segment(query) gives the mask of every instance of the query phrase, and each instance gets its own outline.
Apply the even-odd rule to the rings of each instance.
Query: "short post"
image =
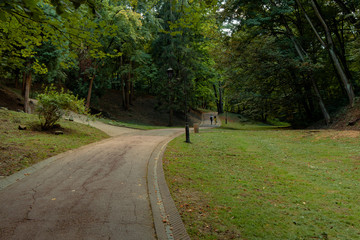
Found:
[[[193,127],[194,129],[194,133],[199,133],[199,124],[198,123],[194,123]]]

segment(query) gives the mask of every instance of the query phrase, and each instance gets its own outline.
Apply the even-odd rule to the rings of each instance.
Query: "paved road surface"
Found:
[[[210,112],[206,113],[203,113],[202,116],[202,122],[201,126],[204,127],[219,127],[221,124],[220,118],[219,117],[217,113],[218,112]],[[210,117],[211,116],[216,116],[217,118],[217,123],[215,123],[214,119],[212,123],[211,124]]]
[[[146,131],[126,130],[116,133],[108,128],[112,135],[123,134],[58,156],[56,160],[42,166],[29,175],[0,191],[0,239],[47,239],[94,239],[98,240],[102,239],[147,240],[156,238],[147,185],[147,169],[149,158],[158,144],[170,139],[178,133],[180,129],[170,129]]]

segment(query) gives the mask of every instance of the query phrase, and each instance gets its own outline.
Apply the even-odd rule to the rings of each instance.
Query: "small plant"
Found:
[[[59,91],[52,85],[45,88],[44,93],[37,95],[38,105],[36,110],[40,119],[41,129],[46,130],[51,129],[60,118],[65,114],[71,111],[83,114],[87,114],[87,111],[85,107],[83,99],[79,99],[70,92],[65,92],[63,88]]]

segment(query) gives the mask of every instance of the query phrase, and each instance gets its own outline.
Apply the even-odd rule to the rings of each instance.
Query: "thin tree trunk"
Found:
[[[125,80],[125,110],[129,110],[129,106],[130,92],[130,82],[128,78],[126,79]]]
[[[134,88],[134,84],[132,80],[130,83],[130,105],[133,105],[133,103],[135,99]]]
[[[217,109],[218,112],[219,110],[219,100],[218,99],[216,86],[217,85],[213,84],[214,94],[215,94],[215,98]]]
[[[121,55],[120,62],[120,71],[121,87],[122,103],[122,104],[124,110],[126,105],[125,102],[125,83],[124,78],[122,72],[123,61],[123,57]]]
[[[312,22],[310,18],[307,14],[305,10],[299,0],[296,0],[297,3],[300,8],[303,12],[306,19],[310,25],[314,32],[317,38],[323,47],[326,47],[326,44],[322,39]]]
[[[132,68],[132,64],[130,60],[129,70],[128,77],[128,86],[129,84],[128,93],[129,91],[128,103],[129,109],[131,104],[132,106],[133,90],[132,74],[132,72],[131,74]]]
[[[331,119],[329,114],[328,113],[324,103],[322,99],[316,84],[316,83],[312,76],[311,79],[311,81],[313,85],[313,88],[318,99],[319,106],[321,110],[325,120],[327,126],[328,125],[331,123]]]
[[[24,98],[25,95],[26,83],[26,72],[23,72],[22,88],[21,94]]]
[[[29,104],[30,96],[31,80],[32,75],[30,71],[27,75],[26,73],[25,84],[24,101],[24,112],[29,113],[31,113],[30,105]]]
[[[314,10],[317,17],[323,26],[325,32],[328,45],[328,49],[336,68],[343,83],[348,96],[350,105],[353,106],[354,104],[355,95],[351,84],[345,73],[345,72],[340,63],[337,55],[335,52],[334,45],[330,30],[329,29],[318,8],[317,9],[317,4],[315,0],[311,0],[312,6]]]
[[[330,116],[326,108],[322,98],[318,89],[315,81],[313,77],[311,75],[311,82],[315,92],[315,95],[318,101],[318,103],[322,113],[327,125],[331,122]],[[291,30],[287,23],[286,19],[283,16],[282,19],[284,23],[287,30],[289,36],[295,46],[295,48],[302,62],[306,62],[305,57],[307,54],[305,50],[299,45],[295,39],[294,35]]]
[[[222,95],[221,84],[219,81],[219,100],[218,113],[221,114],[224,112],[223,109],[223,102]]]
[[[124,110],[126,107],[125,92],[125,83],[124,78],[125,77],[121,76],[121,85],[122,99],[122,103]]]
[[[86,104],[86,108],[89,109],[90,109],[90,104],[92,92],[92,88],[94,79],[96,75],[95,73],[94,73],[90,81],[88,92]]]
[[[335,49],[337,50],[336,53],[342,65],[346,75],[349,79],[352,79],[352,75],[349,69],[346,57],[346,50],[344,36],[344,20],[342,20],[342,24],[341,28],[339,28],[335,17],[333,17],[332,20],[333,20],[334,32],[339,44],[339,50]]]
[[[314,106],[313,95],[311,89],[312,91],[312,85],[308,78],[303,78],[307,80],[306,81],[304,85],[305,92],[309,109],[312,112],[314,112]]]
[[[329,54],[334,64],[335,68],[338,73],[341,80],[346,91],[349,101],[350,105],[353,106],[354,104],[355,95],[352,86],[343,69],[339,61],[334,49],[334,45],[330,30],[329,29],[325,21],[320,13],[316,3],[316,1],[312,0],[311,1],[312,6],[318,19],[321,23],[325,32],[326,40],[327,40],[327,44],[323,41],[305,10],[301,4],[299,0],[296,0],[297,4],[300,6],[303,11],[306,18],[323,47],[324,47],[329,50]]]

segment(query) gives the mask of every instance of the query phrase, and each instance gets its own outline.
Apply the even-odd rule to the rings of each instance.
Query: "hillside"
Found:
[[[109,90],[97,101],[92,103],[92,107],[93,113],[97,113],[101,112],[103,117],[124,122],[157,126],[168,126],[168,112],[161,110],[159,110],[156,98],[152,96],[140,96],[133,100],[133,104],[128,111],[123,110],[120,91],[116,90]],[[5,107],[8,109],[16,111],[23,110],[23,97],[11,89],[4,86],[0,86],[0,107]],[[184,118],[181,113],[175,113],[173,120],[174,126],[182,126],[184,123]],[[195,121],[199,121],[193,116],[189,116],[190,122]],[[195,115],[194,113],[189,115]],[[34,109],[33,104],[32,107]]]
[[[158,110],[156,97],[151,96],[139,96],[135,99],[131,109],[127,111],[123,110],[120,91],[116,90],[108,90],[97,102],[93,103],[93,108],[95,113],[102,112],[102,115],[107,118],[124,122],[160,126],[168,126],[168,113],[165,111]],[[328,127],[324,125],[324,121],[319,121],[309,128],[337,129],[338,130],[360,130],[360,100],[357,99],[353,108],[348,106],[340,110],[332,116],[332,123]],[[23,99],[21,95],[6,87],[0,85],[0,107],[5,107],[11,110],[17,111],[18,110],[22,110],[23,106]],[[182,126],[184,122],[184,118],[179,114],[174,114],[174,126]],[[199,121],[196,117],[194,112],[189,116],[190,122]]]
[[[24,105],[23,104],[23,98],[18,94],[5,87],[0,85],[0,107],[5,107],[9,109],[9,110],[13,110],[16,111],[20,109],[22,110]]]
[[[122,98],[121,94],[119,90],[107,90],[103,96],[95,103],[92,104],[95,111],[94,112],[100,111],[104,117],[125,122],[138,123],[149,125],[160,126],[168,126],[168,114],[166,111],[162,111],[157,108],[158,103],[155,97],[151,96],[140,96],[136,97],[133,101],[133,105],[131,105],[129,110],[125,111],[122,106]],[[175,114],[174,119],[174,126],[182,125],[184,121],[182,117]]]
[[[328,126],[326,126],[324,120],[321,120],[313,124],[308,128],[313,129],[324,129],[345,130],[353,130],[355,131],[360,130],[360,102],[357,98],[353,107],[349,106],[344,107],[340,109],[336,112],[332,114],[331,115],[332,123]]]
[[[342,109],[336,114],[333,117],[333,121],[331,125],[329,127],[330,129],[347,130],[360,130],[360,102],[358,98],[355,102],[354,107],[352,107],[348,106]]]

